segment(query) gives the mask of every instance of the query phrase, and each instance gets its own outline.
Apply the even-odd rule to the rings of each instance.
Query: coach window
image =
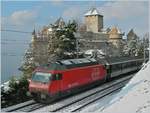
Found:
[[[115,71],[118,69],[117,66],[117,64],[113,64],[115,65],[112,65],[112,70]]]
[[[122,67],[123,69],[126,68],[126,64],[124,63],[122,63]]]
[[[131,67],[131,62],[128,62],[128,67]]]

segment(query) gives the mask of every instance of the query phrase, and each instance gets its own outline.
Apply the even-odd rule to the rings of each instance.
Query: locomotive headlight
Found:
[[[41,99],[46,99],[46,95],[44,94],[42,94],[40,95]]]

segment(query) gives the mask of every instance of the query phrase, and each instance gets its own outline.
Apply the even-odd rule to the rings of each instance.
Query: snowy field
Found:
[[[83,110],[82,112],[91,112],[108,113],[150,113],[150,62],[149,62],[142,67],[142,68],[130,81],[118,94],[111,95],[106,98],[105,98],[90,106]],[[104,105],[101,104],[103,103]]]

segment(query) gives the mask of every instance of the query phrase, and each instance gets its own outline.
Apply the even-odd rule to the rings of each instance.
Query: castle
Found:
[[[85,17],[85,31],[79,31],[78,34],[79,36],[80,34],[79,41],[83,43],[83,45],[85,46],[81,47],[81,51],[84,50],[84,51],[88,49],[99,49],[104,50],[108,49],[113,47],[114,48],[116,52],[113,54],[119,55],[120,52],[123,45],[123,41],[122,36],[123,38],[124,33],[123,33],[116,27],[115,27],[104,29],[103,19],[103,15],[100,14],[96,8],[94,8],[90,10],[84,15]]]
[[[77,38],[80,43],[79,47],[79,51],[82,51],[80,52],[90,49],[96,49],[103,50],[105,53],[109,51],[110,52],[112,48],[116,51],[115,52],[114,54],[118,57],[122,50],[121,49],[123,44],[123,40],[122,38],[124,34],[116,27],[115,27],[104,29],[103,19],[103,15],[100,14],[96,8],[93,8],[87,12],[84,16],[85,16],[85,30],[78,29],[77,33],[75,33],[76,38]],[[49,26],[44,26],[42,30],[37,33],[36,34],[35,29],[32,34],[32,38],[30,46],[31,46],[34,52],[34,54],[38,56],[37,59],[38,62],[42,58],[43,60],[44,61],[44,59],[47,59],[48,55],[47,51],[48,47],[48,36],[51,35],[51,34],[53,30],[51,25],[47,25]],[[60,29],[64,27],[65,25],[64,19],[60,18],[54,23],[54,25],[59,27]],[[40,62],[43,63],[45,63],[44,62]],[[36,48],[35,50],[33,49]],[[40,56],[42,55],[42,57]]]

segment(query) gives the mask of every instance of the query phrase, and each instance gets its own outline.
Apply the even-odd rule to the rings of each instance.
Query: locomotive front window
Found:
[[[50,80],[51,74],[49,73],[35,72],[37,73],[34,73],[32,77],[32,81],[40,82],[44,83],[48,83]]]

